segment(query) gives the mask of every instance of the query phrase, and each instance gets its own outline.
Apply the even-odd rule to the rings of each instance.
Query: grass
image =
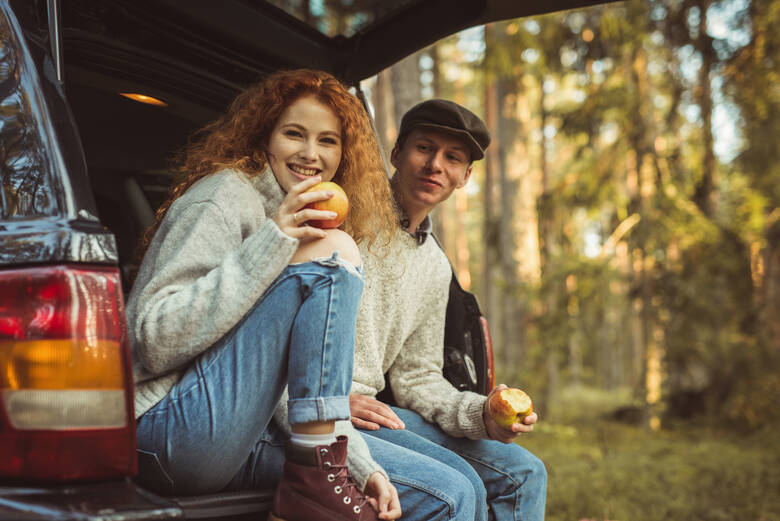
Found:
[[[547,521],[609,520],[614,521],[740,521],[780,521],[780,439],[773,428],[747,436],[687,425],[666,427],[657,432],[606,420],[603,413],[628,399],[619,393],[604,395],[594,391],[565,392],[555,419],[539,423],[533,434],[523,437],[522,444],[545,462],[549,476],[547,507]]]

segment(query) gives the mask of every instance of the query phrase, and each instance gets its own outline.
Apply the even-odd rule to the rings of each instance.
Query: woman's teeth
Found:
[[[296,173],[307,176],[313,176],[317,174],[318,170],[313,168],[307,168],[296,165],[288,165],[289,169]]]

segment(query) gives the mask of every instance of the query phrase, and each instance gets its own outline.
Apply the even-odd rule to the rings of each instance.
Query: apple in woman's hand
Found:
[[[310,208],[318,210],[335,212],[337,215],[334,219],[318,220],[312,220],[308,221],[309,225],[319,228],[336,228],[342,224],[347,216],[349,208],[349,202],[346,194],[342,188],[336,183],[328,181],[318,183],[307,190],[305,192],[324,191],[330,191],[334,192],[334,196],[326,200],[318,201],[307,204],[304,208]]]
[[[529,415],[533,412],[533,405],[529,396],[522,390],[515,388],[506,388],[492,394],[489,399],[488,406],[488,412],[496,423],[501,426],[508,428],[514,423],[522,423],[525,417]]]

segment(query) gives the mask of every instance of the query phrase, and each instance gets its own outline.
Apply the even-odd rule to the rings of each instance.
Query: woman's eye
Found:
[[[338,142],[335,138],[325,137],[327,138],[322,138],[321,141],[322,143],[330,145],[336,145],[339,143]]]
[[[290,130],[285,131],[284,135],[292,137],[301,137],[302,135],[303,134],[299,131],[290,129]]]

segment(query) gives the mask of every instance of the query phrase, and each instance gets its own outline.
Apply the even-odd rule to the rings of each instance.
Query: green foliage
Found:
[[[683,418],[705,424],[729,424],[741,431],[757,431],[780,417],[780,355],[770,333],[780,319],[768,302],[779,297],[777,255],[780,232],[780,72],[780,1],[731,1],[632,0],[618,4],[494,24],[487,30],[483,77],[498,79],[503,100],[498,142],[503,154],[517,144],[528,153],[528,177],[540,177],[544,167],[545,189],[536,198],[541,258],[541,280],[532,282],[498,277],[496,290],[522,304],[524,331],[521,365],[498,368],[499,379],[522,382],[557,421],[561,413],[554,404],[555,386],[573,382],[608,389],[630,385],[634,397],[645,398],[647,351],[652,347],[662,354],[662,403],[657,408],[669,419]],[[735,126],[737,155],[716,158],[704,127],[709,104],[726,111]],[[700,34],[702,15],[713,20],[719,12],[733,32]],[[705,55],[710,57],[708,79],[701,75]],[[498,232],[489,243],[511,250],[517,245],[498,244]],[[620,231],[629,216],[638,216],[638,222]],[[511,178],[500,189],[522,186]],[[541,143],[537,134],[543,130],[548,139]],[[722,132],[714,118],[714,135]],[[713,186],[702,187],[708,175]],[[514,216],[497,216],[505,222]]]
[[[778,521],[780,513],[780,447],[773,430],[767,429],[747,437],[736,437],[723,431],[677,426],[674,431],[664,430],[654,432],[604,419],[604,412],[626,399],[627,392],[607,394],[586,388],[564,392],[563,422],[551,424],[541,421],[532,435],[522,437],[521,443],[544,461],[548,470],[547,520],[562,521],[587,519],[625,521],[637,520],[648,521],[689,520],[716,521]]]
[[[529,151],[527,176],[545,178],[544,192],[535,195],[542,265],[539,281],[497,280],[496,291],[523,303],[524,345],[518,366],[497,368],[499,381],[519,384],[530,393],[542,418],[533,435],[523,437],[523,445],[542,458],[549,470],[548,515],[549,520],[707,520],[780,520],[780,444],[775,433],[780,423],[780,351],[772,333],[780,318],[770,301],[780,302],[780,146],[780,0],[715,1],[633,0],[618,4],[492,25],[484,76],[500,79],[504,101],[499,142],[503,154],[514,146]],[[734,155],[714,156],[705,126],[709,104],[725,111],[736,132]],[[657,353],[661,362],[661,402],[647,405],[648,353]],[[719,12],[733,32],[700,34],[702,16],[714,18]],[[651,412],[662,414],[660,433],[643,428]],[[701,74],[704,55],[710,57],[708,79]],[[722,134],[722,120],[713,119],[713,135]],[[634,420],[634,424],[616,423],[617,412]],[[701,193],[707,175],[713,181],[708,193]],[[545,130],[546,141],[533,134]]]

